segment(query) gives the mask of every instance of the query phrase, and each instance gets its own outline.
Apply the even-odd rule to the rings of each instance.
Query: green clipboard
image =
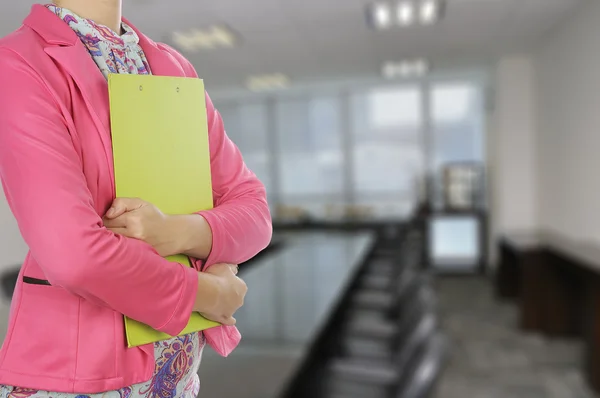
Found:
[[[108,78],[111,126],[116,192],[117,197],[137,197],[153,204],[166,214],[190,214],[213,207],[209,144],[204,84],[201,79],[142,75],[110,74]],[[125,325],[128,347],[133,347],[165,340],[173,337],[125,316]],[[209,320],[194,312],[181,335],[212,328],[220,324]],[[183,254],[166,258],[191,267],[191,260]]]

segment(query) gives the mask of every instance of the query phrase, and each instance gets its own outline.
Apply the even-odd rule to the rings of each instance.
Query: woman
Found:
[[[237,147],[225,135],[222,120],[207,97],[210,150],[215,209],[186,216],[166,216],[151,204],[132,198],[114,198],[107,78],[109,73],[130,73],[198,77],[190,63],[168,46],[152,42],[121,17],[121,0],[61,0],[49,5],[35,5],[21,28],[0,41],[0,174],[6,196],[30,251],[22,268],[12,303],[8,332],[0,354],[0,396],[65,397],[99,394],[127,397],[156,396],[174,397],[198,395],[197,372],[205,336],[198,332],[147,346],[127,350],[124,335],[123,314],[176,337],[183,330],[193,310],[226,325],[206,332],[210,345],[225,356],[237,343],[233,314],[242,304],[247,287],[236,275],[237,264],[254,256],[270,242],[271,224],[263,186],[245,166]],[[166,261],[163,257],[181,252],[195,259],[195,269]]]

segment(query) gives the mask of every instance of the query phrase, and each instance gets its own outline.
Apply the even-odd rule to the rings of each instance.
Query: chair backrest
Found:
[[[411,239],[407,239],[403,244],[401,257],[404,262],[409,266],[413,266],[419,256],[420,244],[419,240]]]
[[[398,281],[395,302],[390,311],[389,315],[391,319],[397,319],[408,309],[406,308],[414,305],[415,297],[426,293],[427,297],[429,301],[433,300],[435,296],[430,285],[430,279],[425,275],[412,271],[408,271],[404,274],[402,279]]]
[[[414,344],[419,337],[419,333],[421,333],[429,330],[430,326],[436,327],[437,323],[437,319],[432,294],[427,287],[422,286],[415,293],[398,317],[399,321],[398,324],[399,329],[394,342],[392,346],[397,355],[402,355],[400,351],[404,350],[407,344]],[[432,319],[434,321],[433,326],[429,323]]]
[[[429,339],[423,349],[418,356],[410,372],[408,372],[399,385],[398,392],[394,395],[398,398],[425,398],[429,397],[435,388],[436,383],[441,375],[448,349],[448,343],[445,336],[438,332]]]
[[[399,276],[403,269],[410,268],[417,269],[421,266],[422,240],[418,234],[410,233],[399,240],[397,246],[391,247],[387,244],[385,247],[376,249],[375,252],[373,262],[373,267],[379,261],[388,263],[391,263],[392,267],[397,273],[390,276],[394,277]]]
[[[414,322],[409,328],[399,335],[395,345],[395,362],[399,369],[406,369],[417,353],[423,345],[437,330],[438,322],[436,315],[429,309],[423,306],[413,321]]]

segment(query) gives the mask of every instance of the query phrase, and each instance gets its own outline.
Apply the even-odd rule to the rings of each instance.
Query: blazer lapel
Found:
[[[88,51],[72,29],[44,6],[40,5],[34,5],[31,12],[24,22],[24,24],[37,32],[46,42],[44,50],[72,79],[79,91],[100,134],[111,172],[113,175],[112,144],[110,133],[110,125],[108,87],[107,81],[94,62]]]
[[[98,68],[82,43],[71,46],[59,47],[55,46],[47,47],[44,51],[57,62],[71,77],[78,89],[93,120],[100,137],[106,158],[106,162],[109,168],[109,174],[114,177],[114,163],[113,159],[109,104],[108,84],[104,76]],[[114,194],[115,190],[114,179],[111,178],[111,188]]]
[[[67,47],[57,46],[50,46],[45,48],[45,52],[57,62],[65,72],[69,74],[78,88],[100,131],[104,131],[103,138],[110,138],[110,122],[108,109],[109,107],[108,84],[104,76],[100,71],[89,54],[86,48],[81,44]]]

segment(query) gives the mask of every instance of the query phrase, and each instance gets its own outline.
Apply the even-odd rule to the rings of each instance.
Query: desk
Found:
[[[496,294],[499,298],[506,299],[518,299],[521,292],[521,267],[518,263],[522,260],[522,256],[528,253],[539,251],[543,245],[543,239],[535,233],[518,233],[502,237],[499,242],[499,248],[500,262],[495,275],[495,282]]]
[[[550,337],[571,337],[582,338],[585,343],[585,372],[590,383],[596,392],[600,392],[600,247],[596,244],[575,241],[555,233],[543,232],[513,234],[505,236],[500,242],[501,262],[497,273],[496,286],[498,294],[502,297],[515,298],[520,309],[520,327],[525,330],[538,332]]]
[[[238,326],[243,337],[240,347],[228,358],[220,358],[207,347],[200,372],[202,385],[201,396],[227,398],[279,397],[300,369],[328,321],[339,306],[340,302],[370,251],[375,241],[374,233],[365,232],[346,233],[336,232],[286,232],[277,235],[285,242],[281,249],[240,269],[240,275],[249,286],[245,304],[236,315]]]

